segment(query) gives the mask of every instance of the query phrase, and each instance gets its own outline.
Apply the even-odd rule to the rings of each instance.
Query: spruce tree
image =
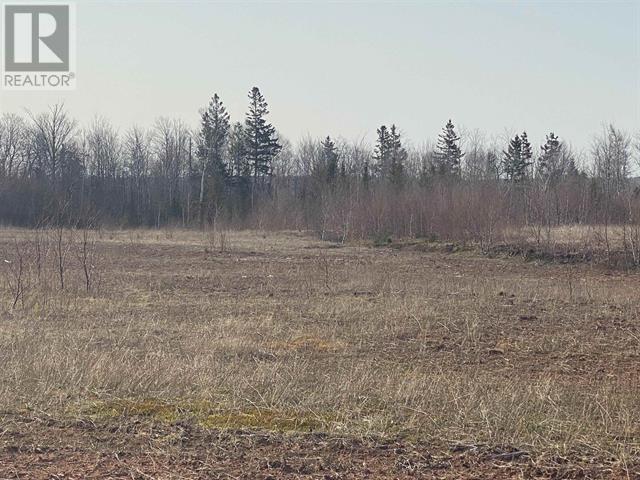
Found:
[[[236,122],[232,126],[229,133],[228,148],[228,157],[230,174],[235,177],[246,177],[251,175],[251,168],[247,160],[247,154],[244,127],[240,122]]]
[[[214,94],[207,108],[202,112],[198,154],[202,162],[201,170],[199,202],[200,206],[200,221],[203,225],[205,214],[205,196],[217,203],[222,199],[224,192],[224,180],[227,175],[227,170],[224,160],[224,152],[227,141],[230,123],[230,117],[218,94]]]
[[[334,183],[338,174],[338,164],[339,158],[335,144],[328,135],[321,145],[321,149],[322,161],[324,166],[326,178],[326,182],[330,184]]]
[[[541,154],[538,160],[537,170],[537,174],[545,181],[557,175],[559,163],[559,159],[561,152],[561,143],[558,137],[551,131],[546,137],[545,144],[541,146]]]
[[[251,168],[254,178],[269,176],[271,175],[271,166],[273,159],[282,148],[278,140],[275,129],[272,124],[268,123],[265,117],[269,113],[267,103],[260,91],[258,87],[253,87],[249,93],[249,109],[246,115],[245,124],[245,134],[247,155],[247,159]]]
[[[503,151],[503,157],[502,170],[507,179],[515,183],[519,183],[525,180],[527,175],[527,169],[531,164],[532,151],[531,146],[528,140],[526,132],[523,132],[522,136],[516,135],[509,143],[507,151]]]
[[[375,169],[379,176],[384,178],[388,176],[390,171],[390,148],[391,140],[389,130],[384,124],[377,129],[377,138],[373,158],[375,161]]]
[[[369,162],[366,158],[363,163],[362,174],[362,179],[364,187],[367,188],[369,184],[371,175],[370,170]]]
[[[566,177],[571,178],[576,178],[582,175],[584,175],[577,166],[573,157],[570,157],[567,163],[567,166],[565,172]]]
[[[401,139],[401,135],[397,130],[397,129],[394,123],[391,127],[389,134],[389,154],[390,160],[389,175],[393,183],[400,186],[403,182],[404,176],[404,165],[408,156],[406,151],[402,145]]]
[[[461,169],[460,162],[465,153],[462,153],[458,144],[460,139],[456,133],[454,125],[451,120],[449,120],[438,137],[438,141],[436,147],[436,153],[437,169],[440,174],[459,176]]]
[[[522,147],[521,152],[523,168],[525,169],[525,173],[526,175],[526,170],[532,163],[533,151],[527,135],[526,131],[523,131],[520,138],[521,138]]]
[[[202,113],[201,119],[200,142],[198,148],[198,153],[203,163],[203,171],[214,176],[224,176],[226,173],[226,167],[224,161],[224,149],[226,145],[230,124],[230,117],[225,107],[218,94],[214,94],[208,106]]]
[[[508,181],[517,181],[518,174],[522,150],[522,145],[520,136],[516,134],[514,138],[510,140],[507,151],[503,151],[502,171]]]

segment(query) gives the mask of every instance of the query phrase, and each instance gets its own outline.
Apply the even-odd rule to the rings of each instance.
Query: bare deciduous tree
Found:
[[[0,177],[10,177],[16,175],[20,170],[25,160],[26,152],[27,132],[28,132],[26,124],[22,117],[11,113],[5,113],[0,118]]]
[[[30,114],[34,128],[36,149],[37,149],[39,163],[41,167],[52,180],[57,180],[63,170],[63,162],[65,158],[63,152],[68,145],[72,138],[76,127],[76,122],[68,116],[62,104],[55,104],[48,111],[35,116]]]
[[[118,134],[109,121],[102,117],[95,117],[86,134],[89,159],[89,173],[101,180],[116,178],[120,165],[120,157],[121,149],[119,141]]]
[[[612,125],[609,125],[602,134],[595,139],[592,150],[594,164],[595,176],[602,181],[605,189],[607,193],[621,193],[624,188],[630,172],[631,146],[631,139],[628,134],[616,128]]]

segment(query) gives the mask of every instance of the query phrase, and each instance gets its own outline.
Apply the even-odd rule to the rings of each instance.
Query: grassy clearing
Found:
[[[593,452],[624,461],[638,457],[640,449],[640,327],[637,298],[640,276],[579,265],[556,265],[480,256],[471,251],[447,252],[331,245],[294,233],[233,232],[226,235],[224,252],[216,239],[198,232],[101,231],[99,245],[99,283],[95,291],[85,292],[70,253],[67,287],[59,292],[49,265],[42,274],[47,281],[32,284],[21,304],[11,309],[11,292],[5,282],[0,298],[0,402],[7,411],[45,412],[56,417],[84,417],[116,422],[138,417],[166,423],[189,421],[207,428],[320,431],[361,436],[377,435],[438,442],[513,445],[542,453]],[[11,262],[13,239],[30,239],[29,230],[1,230],[0,251]]]

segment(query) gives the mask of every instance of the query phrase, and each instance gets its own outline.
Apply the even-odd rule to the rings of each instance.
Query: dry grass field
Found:
[[[452,252],[424,243],[382,246],[324,243],[301,233],[230,232],[216,235],[182,231],[104,231],[89,234],[91,285],[87,293],[83,269],[81,232],[60,232],[58,249],[55,232],[43,233],[39,242],[33,230],[0,230],[1,289],[0,298],[0,478],[504,478],[640,478],[640,276],[593,265],[529,262],[504,256],[486,257],[472,250]],[[22,290],[16,294],[16,272],[22,255]],[[61,257],[65,280],[64,291],[58,283]]]

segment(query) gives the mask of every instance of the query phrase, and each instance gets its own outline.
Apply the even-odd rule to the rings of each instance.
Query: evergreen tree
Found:
[[[237,177],[246,177],[251,175],[251,168],[247,160],[246,139],[243,125],[239,121],[233,124],[229,133],[228,148],[228,156],[230,175]]]
[[[460,176],[460,161],[464,155],[461,151],[458,143],[460,139],[456,133],[454,125],[451,120],[449,120],[438,137],[438,141],[436,147],[436,153],[437,169],[440,174]]]
[[[245,124],[245,133],[247,157],[252,173],[255,178],[262,176],[270,176],[272,160],[282,148],[278,140],[275,129],[272,124],[268,123],[265,117],[269,113],[267,103],[260,91],[258,87],[253,87],[249,93],[249,109],[246,115]]]
[[[224,160],[224,150],[226,146],[230,123],[230,117],[218,95],[214,94],[207,108],[202,112],[201,121],[201,128],[198,149],[198,155],[201,160],[201,172],[199,201],[200,205],[200,223],[203,224],[205,216],[205,196],[216,203],[222,199],[224,191],[224,180],[227,175],[227,170]]]
[[[404,174],[404,165],[408,156],[406,151],[402,145],[400,132],[399,134],[394,123],[391,127],[389,134],[389,145],[390,167],[389,175],[393,183],[397,185],[402,185]]]
[[[533,155],[532,147],[528,139],[528,135],[524,130],[520,138],[521,138],[522,148],[521,150],[522,154],[522,160],[525,169],[529,167],[532,163],[532,159]]]
[[[369,162],[367,159],[365,159],[363,165],[362,178],[365,189],[369,184],[371,175],[370,171]]]
[[[407,156],[407,151],[402,147],[401,136],[394,123],[390,129],[383,125],[377,129],[377,139],[373,157],[376,163],[376,170],[380,177],[389,179],[394,183],[398,184],[402,183],[402,178],[404,174],[404,166]]]
[[[570,178],[576,178],[582,175],[584,175],[584,173],[579,170],[577,166],[573,157],[572,157],[568,159],[565,175]]]
[[[508,181],[518,181],[520,160],[522,153],[522,143],[519,135],[516,134],[514,138],[510,140],[507,151],[503,151],[502,171]]]
[[[375,168],[377,173],[382,177],[388,177],[390,170],[390,148],[391,140],[388,128],[384,124],[377,129],[377,139],[373,157],[375,161]]]
[[[546,136],[545,144],[541,146],[541,154],[538,160],[537,173],[539,177],[546,181],[556,176],[562,172],[559,171],[560,165],[561,147],[562,145],[558,137],[552,132]]]
[[[230,124],[230,117],[225,107],[218,94],[214,94],[206,110],[202,111],[201,122],[200,141],[198,153],[203,163],[203,172],[216,176],[224,176],[226,173],[226,167],[224,161],[224,149],[226,145]]]
[[[530,144],[525,131],[522,136],[516,135],[509,143],[507,151],[503,151],[502,171],[508,180],[517,183],[524,181],[527,175],[527,169],[531,164],[532,153]]]
[[[321,145],[321,149],[322,161],[324,166],[327,183],[334,183],[338,174],[338,162],[339,158],[335,144],[328,135]]]

